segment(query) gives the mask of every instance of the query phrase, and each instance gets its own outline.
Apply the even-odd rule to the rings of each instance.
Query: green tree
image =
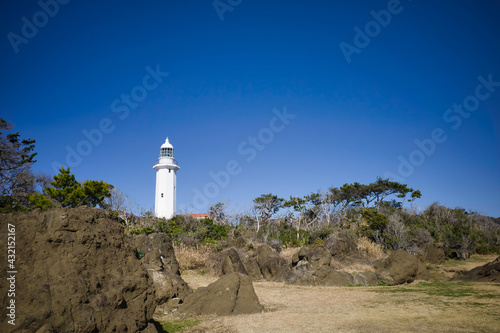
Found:
[[[308,228],[314,224],[320,218],[322,213],[326,211],[324,203],[324,199],[321,193],[310,193],[312,194],[306,195],[302,198],[296,197],[292,197],[287,201],[283,203],[283,207],[293,207],[294,212],[299,212],[299,216],[294,220],[292,212],[292,225],[295,221],[296,235],[298,239],[299,236],[299,232],[302,227]]]
[[[82,189],[85,195],[85,204],[91,207],[102,206],[102,204],[106,198],[112,196],[110,191],[112,187],[111,185],[103,181],[92,180],[88,180],[84,182]]]
[[[56,206],[46,195],[39,193],[35,192],[30,196],[29,200],[32,206],[40,209],[45,210],[56,207]]]
[[[100,206],[103,204],[105,198],[111,197],[110,189],[113,187],[107,183],[102,181],[90,180],[85,181],[83,185],[76,181],[75,176],[70,173],[70,168],[61,167],[58,175],[54,176],[54,180],[51,182],[51,186],[44,189],[48,196],[58,202],[63,207],[76,207],[80,205],[86,205],[91,207]]]
[[[420,190],[416,190],[411,193],[411,199],[409,199],[410,203],[410,208],[412,212],[413,210],[413,204],[416,199],[421,198],[422,194],[421,194]]]
[[[407,187],[407,185],[392,181],[388,179],[384,179],[380,177],[377,177],[377,180],[373,183],[370,184],[376,197],[376,205],[379,206],[384,200],[387,197],[394,194],[399,198],[405,199],[406,194],[414,190]]]
[[[257,221],[257,231],[259,231],[261,225],[263,226],[267,224],[268,220],[281,208],[284,199],[270,193],[268,194],[263,194],[253,200],[254,204],[254,209]]]

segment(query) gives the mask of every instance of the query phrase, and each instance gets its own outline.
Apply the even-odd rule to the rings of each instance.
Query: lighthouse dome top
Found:
[[[166,142],[162,144],[161,148],[173,148],[173,147],[169,141],[168,136],[165,141]]]
[[[167,137],[165,141],[162,145],[160,151],[160,159],[166,159],[164,158],[173,159],[174,157],[174,149],[172,145],[170,143]]]

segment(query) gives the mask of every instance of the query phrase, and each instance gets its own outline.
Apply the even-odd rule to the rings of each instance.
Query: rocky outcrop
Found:
[[[342,232],[331,235],[326,241],[324,247],[329,250],[332,256],[339,259],[342,259],[346,257],[356,257],[360,255],[356,243],[353,239],[343,232]]]
[[[412,282],[416,280],[428,280],[429,277],[428,272],[424,264],[415,256],[403,250],[396,250],[389,257],[375,264],[375,268],[378,281],[390,285],[395,285]]]
[[[252,258],[247,259],[244,263],[245,268],[249,276],[252,280],[252,281],[256,281],[262,279],[263,277],[256,259],[254,257],[250,257]]]
[[[237,271],[243,274],[247,274],[254,281],[264,279],[269,281],[282,282],[290,278],[293,274],[290,269],[289,264],[285,259],[281,257],[277,251],[266,244],[257,247],[257,248],[254,252],[249,254],[243,261],[243,267],[240,266],[234,252],[231,258],[228,254],[229,260],[226,256],[225,264],[228,271],[232,270]]]
[[[153,282],[156,293],[156,301],[158,305],[158,310],[165,312],[177,307],[192,290],[184,280],[180,276],[179,265],[177,261],[171,239],[168,235],[161,233],[153,233],[146,235],[142,234],[133,236],[132,240],[133,246],[137,249],[138,253],[144,253],[144,257],[140,260]]]
[[[475,282],[493,282],[500,283],[500,257],[499,257],[493,261],[482,266],[477,267],[471,270],[466,272],[459,276],[454,278],[453,280]]]
[[[101,210],[83,207],[74,209],[56,209],[43,212],[37,210],[33,212],[1,215],[0,239],[7,240],[7,223],[15,225],[16,243],[16,291],[15,300],[17,305],[15,326],[6,327],[7,323],[3,320],[0,328],[2,332],[141,332],[147,328],[156,306],[153,283],[137,258],[136,251],[125,238],[122,226],[115,218]],[[2,304],[7,304],[7,296],[6,283],[1,283]],[[2,306],[0,312],[1,318],[6,318],[6,307]],[[155,332],[154,327],[150,323],[148,331]]]
[[[157,270],[166,270],[178,275],[180,275],[179,267],[171,240],[169,236],[163,233],[152,233],[147,235],[141,234],[133,236],[132,241],[133,246],[139,251],[143,251],[144,256],[141,260],[143,264],[150,268]]]
[[[440,265],[444,264],[445,263],[446,255],[442,245],[433,243],[428,243],[424,246],[423,251],[423,256],[425,261],[431,264]]]
[[[226,251],[226,257],[223,262],[222,265],[221,269],[222,275],[225,275],[230,273],[237,272],[245,275],[249,275],[238,253],[235,248],[231,248]]]
[[[371,271],[351,273],[337,270],[331,267],[332,257],[331,253],[326,247],[310,247],[304,246],[292,257],[292,267],[294,274],[294,280],[290,282],[302,285],[329,286],[367,285],[372,285],[377,284],[377,279],[375,273]]]
[[[179,312],[190,314],[206,314],[225,315],[248,314],[262,312],[263,308],[258,299],[253,287],[251,279],[246,275],[235,272],[225,275],[215,282],[205,287],[199,288],[192,294],[186,298],[184,302],[179,308]]]
[[[255,259],[258,265],[263,278],[269,281],[282,281],[287,280],[292,273],[288,264],[285,259],[280,256],[277,251],[272,248],[268,245],[262,245],[257,248]]]
[[[329,268],[332,258],[330,251],[323,247],[311,247],[303,246],[292,258],[292,267],[298,269],[310,269],[315,270]]]

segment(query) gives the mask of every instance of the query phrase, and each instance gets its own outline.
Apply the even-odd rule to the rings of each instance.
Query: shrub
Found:
[[[223,225],[218,225],[214,224],[212,219],[204,219],[199,222],[204,225],[205,229],[201,236],[203,243],[216,243],[213,241],[224,239],[228,237],[228,232],[229,226]]]
[[[299,247],[304,245],[308,243],[310,236],[308,232],[304,229],[300,229],[297,235],[297,230],[286,223],[282,223],[279,228],[277,237],[285,247]]]
[[[181,216],[180,218],[176,216],[173,218],[168,220],[164,219],[160,219],[157,224],[156,227],[159,232],[162,232],[170,235],[174,238],[175,238],[181,234],[184,230],[183,226],[181,224],[183,220]]]
[[[142,234],[149,234],[155,232],[155,229],[151,227],[144,227],[140,229],[136,228],[134,228],[130,229],[130,233],[131,235]]]
[[[142,259],[145,255],[144,251],[140,250],[141,249],[136,249],[136,255],[137,259]]]

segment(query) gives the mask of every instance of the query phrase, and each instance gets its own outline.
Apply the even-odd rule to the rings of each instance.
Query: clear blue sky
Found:
[[[137,200],[144,208],[153,209],[155,176],[153,166],[165,137],[169,137],[181,168],[177,180],[178,210],[205,211],[210,204],[227,200],[240,207],[251,204],[252,199],[269,191],[286,198],[356,181],[367,184],[379,176],[388,176],[421,190],[423,196],[419,203],[422,208],[435,201],[451,207],[461,207],[500,217],[500,1],[297,1],[229,0],[211,1],[150,0],[140,1],[42,1],[43,7],[36,1],[3,1],[0,8],[0,75],[0,116],[15,124],[23,136],[37,139],[38,161],[33,168],[54,175],[54,164],[70,165],[77,178],[105,180]],[[229,163],[232,175],[220,178],[217,186],[209,173],[220,174]],[[80,156],[68,160],[68,148]],[[276,118],[276,111],[283,117],[285,107],[289,118]],[[207,200],[194,194],[199,190]],[[84,132],[92,134],[93,144]]]

